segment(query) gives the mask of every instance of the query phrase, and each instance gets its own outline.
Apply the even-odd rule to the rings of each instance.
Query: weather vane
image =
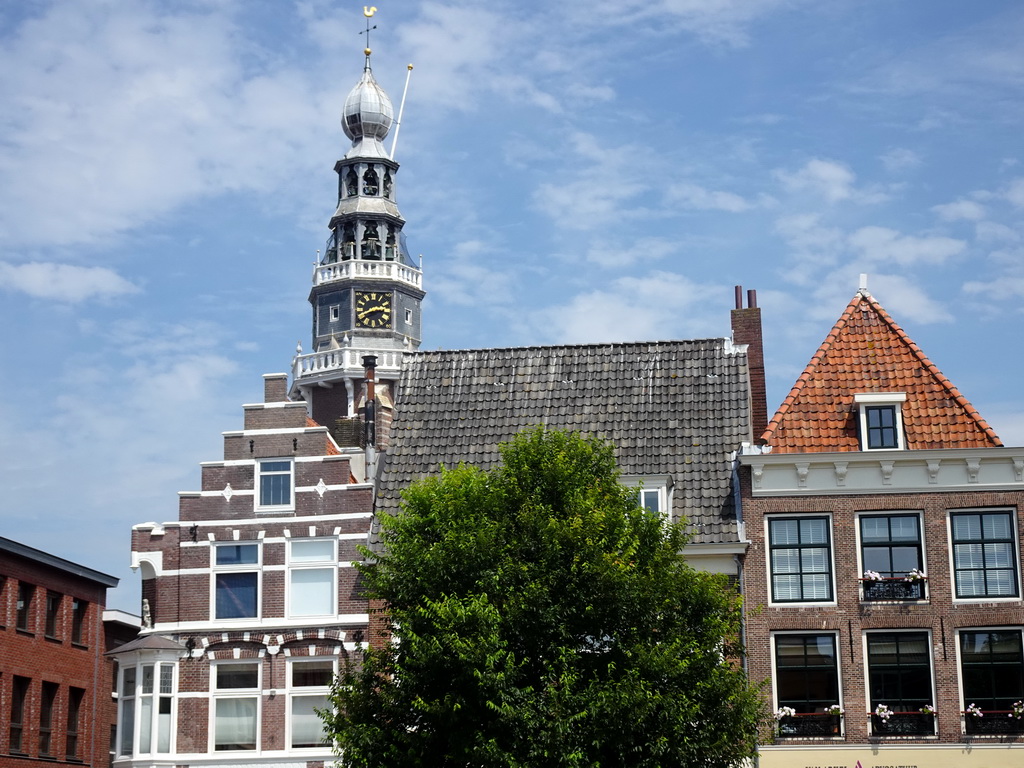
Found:
[[[366,18],[366,27],[365,31],[359,34],[366,34],[366,48],[363,50],[368,60],[371,54],[370,41],[370,31],[377,28],[375,24],[371,27],[370,24],[370,20],[374,15],[377,10],[376,6],[364,6],[364,15]]]

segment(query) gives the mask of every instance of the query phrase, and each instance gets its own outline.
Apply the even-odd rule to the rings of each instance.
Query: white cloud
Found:
[[[833,203],[851,198],[854,194],[855,174],[844,164],[827,159],[813,158],[797,171],[791,172],[780,170],[776,171],[776,176],[787,190],[798,192],[809,192],[823,195],[826,200]]]
[[[910,149],[897,147],[891,149],[879,158],[888,172],[896,172],[916,167],[920,165],[922,161],[918,153]]]
[[[729,301],[727,289],[698,284],[679,274],[657,271],[643,277],[624,277],[609,283],[605,288],[578,294],[564,305],[552,306],[533,312],[531,320],[542,338],[559,343],[598,343],[673,338],[696,338],[727,333],[719,309]]]
[[[685,208],[697,210],[716,210],[730,212],[743,212],[755,207],[753,203],[734,193],[722,191],[709,190],[696,184],[686,183],[679,183],[668,186],[665,197],[669,204],[677,204]]]
[[[1013,180],[1008,187],[1006,193],[1006,199],[1012,203],[1016,207],[1024,208],[1024,177]]]
[[[948,310],[946,304],[930,297],[921,283],[903,276],[884,273],[874,273],[869,276],[871,293],[882,302],[887,311],[901,324],[911,321],[921,324],[927,324],[951,322],[955,319]]]
[[[17,265],[0,262],[0,285],[10,290],[19,291],[35,298],[43,298],[72,303],[136,293],[140,290],[134,285],[110,269],[99,267],[84,267],[62,264],[36,262]]]
[[[934,265],[941,264],[950,258],[963,252],[967,246],[964,241],[947,237],[935,236],[918,237],[900,234],[897,230],[876,226],[869,226],[858,229],[849,235],[848,240],[849,246],[867,262],[882,265],[894,264],[909,266],[920,264]]]
[[[963,289],[968,294],[984,296],[987,300],[1015,300],[1024,298],[1024,277],[1016,277],[1006,276],[999,279],[987,282],[981,281],[972,281],[964,284]]]
[[[458,243],[453,251],[444,261],[433,264],[431,283],[431,292],[443,301],[459,306],[492,308],[507,305],[515,294],[516,277],[511,271],[489,266],[498,260],[493,246],[481,240],[469,240]]]
[[[619,269],[643,262],[648,263],[676,254],[680,249],[679,243],[662,238],[648,237],[641,238],[624,242],[605,238],[599,238],[592,241],[586,253],[586,260],[604,267]]]
[[[976,238],[981,242],[1019,242],[1022,238],[1021,234],[1010,227],[1006,225],[995,222],[987,221],[981,221],[976,225],[975,230]]]
[[[966,220],[971,221],[979,221],[985,218],[986,214],[985,208],[980,204],[970,200],[965,200],[961,199],[950,203],[933,206],[932,210],[938,214],[941,219],[948,221]]]

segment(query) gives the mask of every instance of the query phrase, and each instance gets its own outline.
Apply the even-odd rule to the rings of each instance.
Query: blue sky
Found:
[[[1023,361],[1019,351],[1024,285],[1024,8],[1018,1],[731,0],[380,1],[372,41],[375,75],[398,105],[408,62],[415,65],[395,159],[403,163],[395,185],[411,252],[424,255],[424,349],[727,336],[733,284],[756,289],[764,313],[770,408],[777,404],[868,273],[870,290],[1011,445],[1024,445]],[[134,610],[139,584],[127,567],[131,524],[177,518],[177,491],[199,488],[199,462],[221,457],[220,432],[241,427],[241,404],[261,399],[261,373],[288,370],[297,340],[309,350],[311,267],[326,238],[336,185],[333,164],[349,147],[339,125],[340,106],[362,69],[362,5],[324,0],[28,1],[0,4],[0,380],[1,534],[122,577],[111,605]]]

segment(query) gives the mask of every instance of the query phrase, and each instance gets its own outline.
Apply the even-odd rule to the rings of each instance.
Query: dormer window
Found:
[[[862,450],[901,450],[906,447],[903,434],[902,405],[906,400],[906,393],[862,393],[853,396],[859,408],[860,441]]]
[[[660,517],[667,521],[671,519],[671,492],[672,488],[671,477],[667,476],[647,476],[641,477],[635,476],[622,478],[621,482],[627,487],[636,488],[638,504],[643,509],[652,514]]]

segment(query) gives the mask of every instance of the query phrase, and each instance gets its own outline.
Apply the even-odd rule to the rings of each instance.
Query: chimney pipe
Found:
[[[742,295],[742,286],[735,286],[736,307],[731,313],[731,325],[734,344],[747,344],[747,358],[750,393],[750,426],[753,440],[758,442],[767,426],[769,416],[768,412],[762,331],[761,312],[756,303],[756,290],[747,290],[747,307],[743,308]]]

